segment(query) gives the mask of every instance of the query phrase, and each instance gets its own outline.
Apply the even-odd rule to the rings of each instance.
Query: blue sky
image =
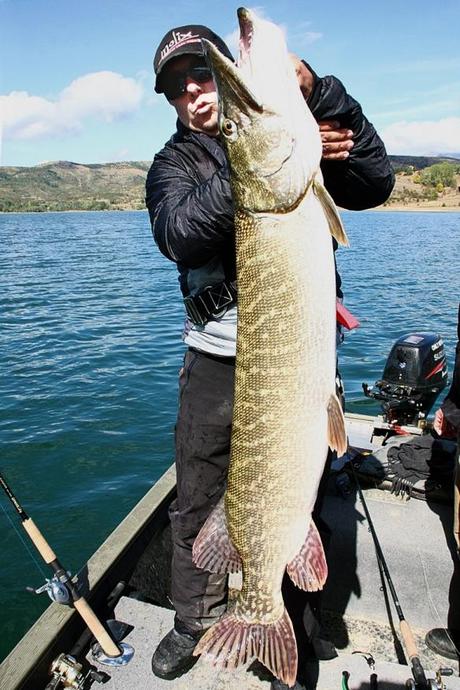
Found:
[[[0,0],[0,112],[2,128],[0,165],[33,165],[52,160],[69,160],[88,164],[124,160],[150,160],[174,130],[175,114],[164,98],[153,93],[152,57],[158,43],[169,28],[188,23],[201,23],[209,26],[228,41],[235,52],[236,11],[239,3],[178,0],[172,2],[152,0]],[[334,74],[342,80],[383,137],[389,153],[434,154],[460,151],[460,53],[458,46],[460,3],[456,0],[417,0],[374,2],[357,1],[320,3],[286,0],[282,3],[271,0],[256,6],[262,14],[285,28],[289,48],[307,60],[320,75]]]

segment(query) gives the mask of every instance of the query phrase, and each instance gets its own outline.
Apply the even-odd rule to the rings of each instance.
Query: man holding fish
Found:
[[[382,141],[336,77],[318,77],[307,63],[288,53],[278,28],[239,9],[241,60],[237,69],[226,43],[206,27],[191,24],[167,32],[155,54],[156,91],[164,94],[178,114],[177,131],[155,158],[147,178],[146,198],[156,242],[164,255],[177,263],[187,316],[183,340],[188,347],[179,381],[180,399],[176,431],[177,498],[170,510],[173,538],[171,597],[176,611],[174,628],[162,639],[151,661],[154,674],[171,679],[190,668],[196,651],[232,668],[257,656],[274,674],[273,689],[296,683],[297,651],[291,621],[281,598],[281,583],[285,570],[298,588],[311,592],[322,589],[327,573],[322,544],[315,526],[328,447],[344,453],[346,443],[343,416],[335,389],[335,301],[342,296],[333,256],[337,241],[347,243],[334,203],[355,211],[384,203],[395,181]],[[243,589],[233,612],[226,612],[227,573],[243,569]],[[319,626],[307,605],[305,620],[314,650],[320,649]]]

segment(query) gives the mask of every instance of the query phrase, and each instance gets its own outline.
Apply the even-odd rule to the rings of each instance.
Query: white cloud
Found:
[[[381,121],[386,119],[392,122],[420,120],[424,118],[436,117],[438,113],[443,113],[445,118],[458,115],[460,101],[458,95],[460,88],[460,81],[456,80],[436,85],[432,88],[405,89],[404,94],[399,97],[385,97],[383,105],[387,110],[380,107],[377,113],[373,114],[374,119]]]
[[[304,21],[297,24],[295,30],[289,32],[289,36],[290,42],[293,42],[297,45],[304,47],[313,43],[323,38],[323,33],[311,30],[312,22],[308,21]]]
[[[323,34],[320,32],[307,31],[303,34],[304,35],[300,37],[304,45],[309,45],[315,42],[323,37]]]
[[[58,96],[55,100],[50,100],[21,91],[15,91],[0,97],[0,111],[3,122],[3,135],[5,139],[35,139],[78,132],[83,129],[84,121],[89,118],[110,122],[136,110],[142,98],[143,88],[139,82],[110,71],[101,71],[84,75],[71,82]]]
[[[447,115],[451,113],[458,113],[458,102],[454,97],[443,100],[433,98],[422,103],[419,99],[412,99],[412,105],[407,103],[407,106],[391,110],[380,110],[377,114],[373,114],[374,119],[385,120],[395,122],[401,122],[414,121],[414,118],[429,117],[441,112]]]
[[[460,152],[460,117],[451,117],[433,121],[425,121],[411,122],[403,121],[395,123],[381,130],[380,134],[386,146],[388,153],[393,154],[431,155],[441,153]]]
[[[239,51],[239,41],[240,33],[239,28],[233,31],[232,33],[228,34],[224,37],[224,41],[229,48],[235,59],[238,59]]]

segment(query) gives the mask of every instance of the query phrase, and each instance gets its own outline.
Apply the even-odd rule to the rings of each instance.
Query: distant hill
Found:
[[[416,170],[420,170],[434,164],[446,161],[454,163],[459,163],[459,159],[456,155],[436,156],[420,156],[398,155],[390,155],[389,158],[394,169],[397,171],[408,166],[412,166]]]
[[[144,191],[146,175],[151,161],[140,161],[99,164],[83,164],[65,161],[57,161],[30,167],[0,167],[0,211],[56,211],[79,210],[123,210],[144,209]],[[389,156],[395,171],[407,171],[412,167],[415,172],[445,160],[459,163],[455,157]]]
[[[101,164],[82,164],[64,161],[44,163],[33,167],[0,167],[0,211],[116,210],[139,209],[145,208],[145,178],[151,162],[124,162]]]

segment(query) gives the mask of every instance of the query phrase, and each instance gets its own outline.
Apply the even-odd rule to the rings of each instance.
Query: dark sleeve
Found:
[[[176,152],[166,149],[156,155],[147,176],[146,187],[146,203],[149,213],[155,240],[161,252],[168,258],[191,268],[201,266],[217,254],[228,242],[234,231],[233,208],[228,171],[226,167],[219,169],[206,182],[201,182],[195,177],[196,171],[191,172]]]
[[[444,415],[448,421],[456,427],[460,429],[460,303],[459,305],[458,317],[457,336],[458,340],[456,348],[456,354],[451,386],[449,391],[442,405]]]
[[[386,201],[394,186],[394,174],[383,143],[373,126],[363,114],[360,104],[347,93],[342,83],[333,76],[318,77],[308,65],[314,76],[314,88],[307,102],[317,121],[333,119],[338,121],[341,127],[352,129],[354,145],[346,161],[322,161],[321,166],[326,187],[338,206],[351,210],[361,210],[377,206]]]

